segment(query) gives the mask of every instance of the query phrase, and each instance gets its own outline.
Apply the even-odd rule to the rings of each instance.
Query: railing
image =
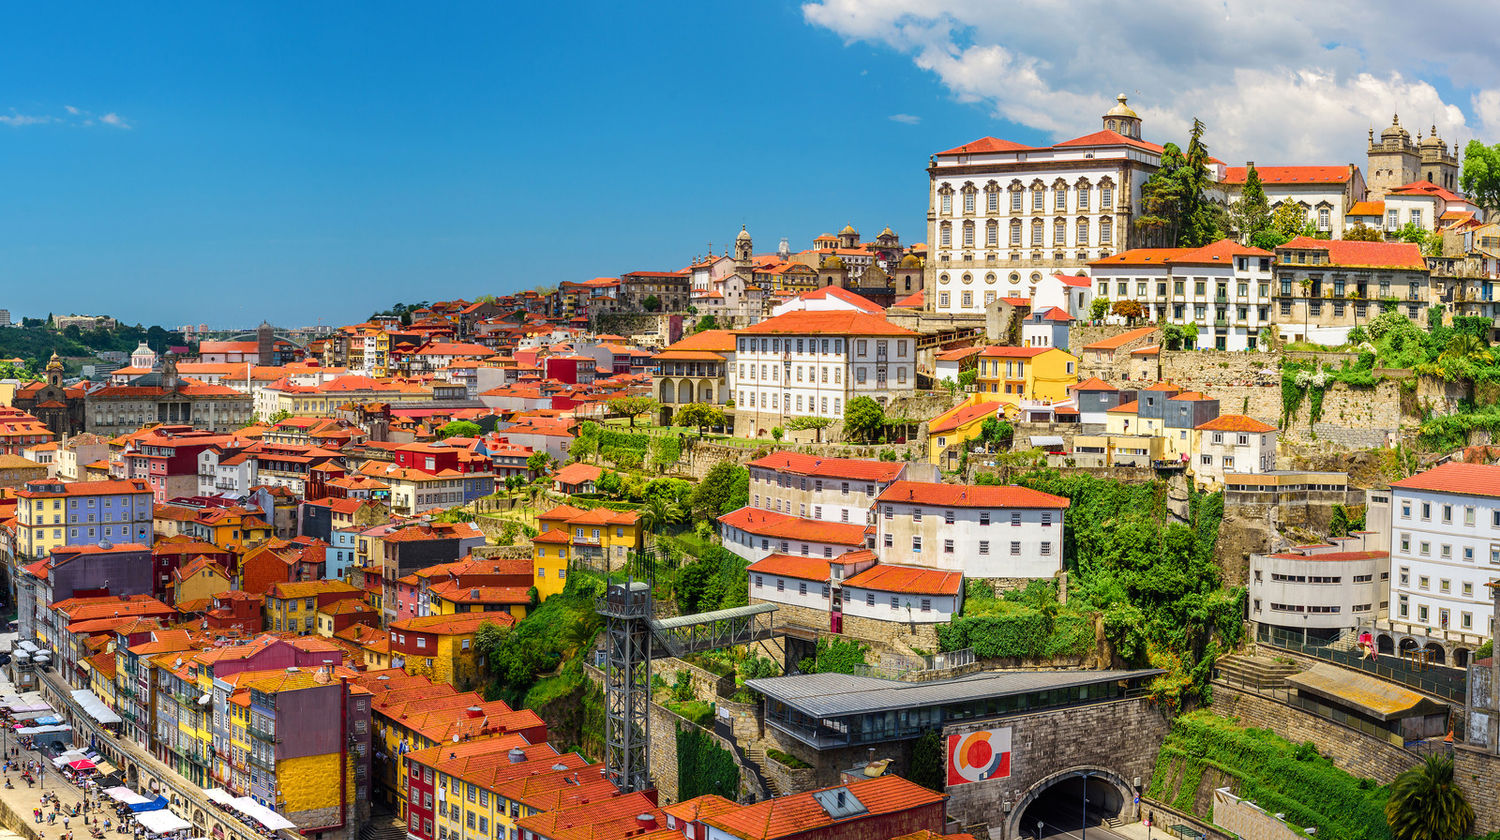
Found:
[[[956,651],[919,656],[892,654],[882,655],[880,666],[860,665],[855,666],[855,675],[887,679],[900,680],[914,675],[953,670],[973,664],[976,658],[972,647]]]
[[[274,762],[270,762],[260,758],[252,754],[248,759],[249,764],[255,767],[268,772],[274,773],[276,768]]]
[[[1300,634],[1260,624],[1257,633],[1257,642],[1320,659],[1344,667],[1364,672],[1443,699],[1451,703],[1463,705],[1466,697],[1466,671],[1440,666],[1425,666],[1402,659],[1392,654],[1378,655],[1373,660],[1361,650],[1341,650],[1330,647],[1328,642],[1303,641]]]
[[[1409,749],[1419,748],[1424,742],[1418,741],[1407,743],[1399,733],[1381,727],[1373,722],[1350,714],[1346,711],[1323,703],[1314,698],[1302,695],[1289,689],[1266,688],[1247,682],[1238,676],[1219,672],[1215,677],[1216,681],[1240,691],[1274,699],[1394,746]],[[1452,716],[1455,738],[1461,740],[1462,714]]]
[[[268,731],[251,726],[246,728],[251,737],[268,742],[274,743],[278,740],[273,733]]]

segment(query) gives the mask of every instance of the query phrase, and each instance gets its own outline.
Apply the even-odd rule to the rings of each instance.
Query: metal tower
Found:
[[[650,790],[653,786],[649,769],[649,709],[653,648],[672,656],[764,640],[772,637],[772,617],[776,605],[762,604],[658,620],[653,617],[651,582],[629,578],[623,583],[609,584],[605,596],[596,600],[596,611],[606,619],[605,706],[605,754],[606,776],[623,792]],[[648,580],[655,576],[647,571]]]

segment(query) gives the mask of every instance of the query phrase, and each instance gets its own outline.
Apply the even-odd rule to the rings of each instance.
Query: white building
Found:
[[[1087,320],[1090,316],[1093,293],[1093,285],[1090,277],[1079,274],[1052,274],[1044,277],[1036,283],[1031,302],[1031,312],[1044,312],[1053,308],[1063,309],[1076,320]]]
[[[845,553],[866,547],[866,526],[863,521],[852,523],[808,520],[785,514],[745,507],[719,517],[720,531],[724,548],[752,562],[758,561],[772,554],[788,554],[805,557],[821,557],[830,560]]]
[[[765,436],[788,417],[813,416],[840,420],[850,399],[867,395],[883,404],[891,398],[912,394],[916,379],[916,334],[875,315],[859,311],[792,311],[738,331],[732,387],[736,402],[736,434],[747,437]]]
[[[1366,187],[1361,170],[1353,164],[1340,165],[1316,165],[1255,167],[1268,203],[1273,209],[1289,201],[1298,206],[1310,224],[1318,231],[1330,234],[1334,238],[1342,238],[1348,212],[1366,197]],[[1227,167],[1221,184],[1232,203],[1239,201],[1251,163],[1244,167]]]
[[[901,479],[937,480],[936,469],[928,464],[820,457],[782,450],[748,463],[750,507],[820,521],[860,524],[869,524],[870,510],[876,499],[891,483]]]
[[[1388,594],[1389,556],[1386,551],[1345,544],[1323,544],[1298,547],[1270,555],[1250,555],[1249,616],[1252,621],[1316,639],[1328,640],[1366,624],[1384,614]]]
[[[837,286],[827,286],[822,288],[806,291],[772,308],[772,315],[777,316],[796,311],[856,311],[883,317],[884,308],[860,295]]]
[[[1061,270],[1075,270],[1094,260],[1137,245],[1132,223],[1141,211],[1140,187],[1159,166],[1163,147],[1141,139],[1141,120],[1120,95],[1118,105],[1103,116],[1103,130],[1043,148],[988,137],[937,153],[931,158],[927,241],[931,257],[926,264],[925,303],[930,312],[979,314],[997,298],[1033,296],[1043,279]]]
[[[949,622],[958,613],[963,601],[963,572],[881,563],[845,580],[843,588],[843,612],[845,617],[916,624],[936,624]]]
[[[1500,466],[1451,462],[1391,484],[1390,621],[1428,629],[1436,636],[1470,634],[1483,640],[1493,637],[1493,603],[1486,584],[1500,577]]]
[[[766,556],[748,566],[749,603],[768,602],[790,609],[786,615],[802,619],[801,624],[813,624],[819,629],[834,629],[831,618],[804,613],[798,617],[793,615],[798,609],[835,614],[842,610],[841,588],[843,581],[875,565],[876,559],[872,552],[860,549],[832,559],[775,553]]]
[[[1005,579],[1051,578],[1062,569],[1064,515],[1069,505],[1068,499],[1017,486],[961,485],[896,481],[877,498],[876,549],[883,563],[960,571],[967,577]]]
[[[1202,248],[1133,249],[1089,263],[1096,296],[1114,302],[1126,300],[1138,301],[1143,307],[1142,321],[1198,325],[1197,347],[1234,351],[1258,349],[1260,330],[1272,324],[1273,254],[1225,239]],[[1110,315],[1105,321],[1124,324],[1122,316]]]
[[[1194,428],[1195,449],[1191,458],[1193,474],[1199,483],[1211,486],[1223,486],[1225,473],[1266,473],[1275,470],[1278,428],[1247,416],[1234,414],[1223,414]]]

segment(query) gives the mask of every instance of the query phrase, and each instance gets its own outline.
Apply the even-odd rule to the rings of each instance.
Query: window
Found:
[[[976,200],[974,191],[971,189],[964,191],[963,200],[963,206],[965,214],[972,214],[975,212]]]
[[[911,541],[912,547],[911,549],[913,553],[920,553],[922,546],[922,536],[913,536]]]
[[[998,192],[992,188],[987,193],[987,213],[998,213]]]
[[[873,607],[875,602],[875,595],[872,593],[866,593],[866,605],[869,607]]]
[[[1021,514],[1018,510],[1011,513],[1011,524],[1013,527],[1017,527],[1021,525]]]
[[[981,540],[978,544],[978,555],[984,556],[989,554],[989,542],[986,540]]]
[[[951,193],[943,193],[940,197],[940,212],[944,214],[951,214],[952,210],[952,200]]]
[[[1043,556],[1049,556],[1051,553],[1051,549],[1052,543],[1048,541],[1044,541],[1040,543],[1040,554]]]
[[[953,510],[945,510],[944,515],[944,523],[948,525],[954,524],[955,520],[955,514]]]
[[[1023,199],[1021,190],[1017,189],[1011,192],[1011,197],[1010,208],[1012,213],[1018,213],[1022,211]]]
[[[1108,218],[1100,220],[1099,227],[1099,245],[1104,246],[1112,244],[1112,220]],[[1109,191],[1106,189],[1101,192],[1107,198]]]
[[[804,582],[799,582],[799,589],[798,594],[804,596],[807,594],[807,584]]]
[[[1112,197],[1113,191],[1111,185],[1106,184],[1101,186],[1100,193],[1100,205],[1101,209],[1108,209],[1112,208]]]
[[[954,554],[954,539],[944,539],[944,554]]]
[[[1010,556],[1019,556],[1021,553],[1021,541],[1011,541],[1010,546]]]
[[[979,514],[979,524],[982,526],[988,526],[990,523],[990,514],[987,510]]]

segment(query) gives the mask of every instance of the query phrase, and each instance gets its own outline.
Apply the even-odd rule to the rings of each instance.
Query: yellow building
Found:
[[[29,561],[49,556],[52,549],[65,546],[92,545],[105,541],[117,544],[135,543],[149,545],[152,539],[152,509],[153,491],[145,481],[139,479],[70,483],[50,479],[29,482],[14,494],[17,500],[15,538],[15,553]]]
[[[474,640],[481,625],[491,623],[503,627],[513,626],[516,620],[507,613],[465,613],[456,615],[421,616],[393,622],[389,627],[392,655],[403,660],[403,668],[408,674],[424,676],[436,683],[444,683],[461,690],[467,690],[478,684],[480,675],[479,652]]]
[[[1004,404],[994,399],[990,393],[972,394],[959,405],[932,418],[928,424],[928,439],[929,461],[942,467],[946,459],[945,452],[958,453],[960,445],[979,436],[984,420],[998,416]]]
[[[203,599],[211,599],[219,594],[232,588],[228,575],[218,563],[200,555],[173,570],[173,604],[182,604]]]
[[[317,632],[318,610],[338,600],[351,599],[363,601],[363,591],[338,580],[315,580],[271,584],[265,592],[265,628],[272,631],[306,633]]]
[[[993,346],[984,349],[979,356],[976,383],[979,392],[988,394],[991,398],[1014,404],[1024,400],[1052,403],[1069,399],[1068,387],[1077,383],[1077,358],[1063,349],[1044,347],[1027,347]]]
[[[598,569],[615,569],[624,565],[632,551],[639,551],[643,543],[643,531],[638,513],[631,511],[617,511],[601,508],[586,511],[566,505],[560,505],[538,516],[539,533],[533,540],[533,581],[541,600],[561,592],[565,587],[567,569],[574,565]]]
[[[270,539],[273,534],[271,526],[258,509],[232,507],[206,509],[198,513],[193,522],[184,527],[184,531],[195,538],[211,543],[224,550],[242,553],[248,548],[256,546]]]
[[[88,677],[88,686],[110,709],[116,709],[116,692],[115,687],[117,668],[116,656],[111,645],[109,648],[84,660],[81,664]]]

